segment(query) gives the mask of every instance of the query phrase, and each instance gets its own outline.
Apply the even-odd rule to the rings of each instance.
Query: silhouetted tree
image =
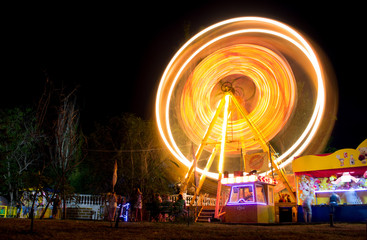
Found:
[[[57,120],[54,129],[53,143],[50,148],[51,164],[53,172],[58,180],[60,185],[60,189],[63,201],[63,218],[66,219],[66,198],[68,183],[68,178],[74,169],[81,163],[85,156],[84,152],[82,150],[82,145],[85,144],[85,139],[79,127],[79,111],[76,106],[76,88],[67,95],[60,94],[60,103],[57,109]]]
[[[28,171],[37,171],[38,163],[43,153],[39,151],[39,146],[45,139],[45,135],[40,132],[36,123],[35,115],[31,108],[22,109],[18,108],[3,110],[0,111],[0,163],[0,176],[2,184],[1,192],[9,194],[11,204],[14,205],[15,201],[20,199],[19,191],[26,187],[27,180],[24,174]],[[7,185],[7,189],[3,188]]]
[[[84,164],[88,162],[89,173],[93,181],[92,186],[99,192],[107,192],[112,190],[111,180],[113,173],[113,168],[115,160],[117,160],[118,166],[118,179],[115,187],[115,191],[128,197],[132,196],[134,187],[139,187],[143,192],[144,195],[151,195],[155,192],[168,192],[168,182],[166,170],[167,166],[175,163],[169,159],[166,149],[161,145],[155,124],[149,121],[145,121],[133,114],[125,113],[120,116],[111,118],[106,125],[96,124],[96,131],[89,136],[89,146],[90,150],[88,158]]]

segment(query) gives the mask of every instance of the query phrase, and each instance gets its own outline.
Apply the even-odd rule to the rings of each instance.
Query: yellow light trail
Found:
[[[249,116],[260,130],[265,139],[272,139],[282,128],[287,121],[292,112],[295,101],[296,93],[295,81],[290,68],[283,59],[270,50],[260,46],[246,44],[248,45],[236,45],[221,49],[206,58],[196,67],[191,75],[187,80],[182,93],[180,108],[183,124],[187,126],[196,126],[187,130],[186,134],[197,143],[201,141],[201,137],[204,133],[205,127],[210,121],[207,116],[212,116],[216,108],[211,108],[213,105],[208,97],[208,88],[212,89],[219,80],[231,75],[242,76],[246,76],[252,80],[258,95],[254,101],[256,105]],[[238,139],[242,136],[247,140],[254,134],[248,126],[248,122],[243,118],[238,118],[231,122],[231,130],[233,133],[233,138]],[[220,137],[222,129],[221,124],[217,124],[213,130],[210,140],[214,141]],[[237,144],[228,144],[226,148],[227,153],[231,152],[238,153],[238,148]],[[258,143],[251,141],[246,141],[244,148],[249,149],[257,148]]]
[[[276,46],[289,45],[290,51],[298,51],[298,55],[294,56],[296,60],[302,58],[302,64],[311,66],[308,74],[315,76],[312,83],[317,93],[315,102],[310,119],[298,138],[278,159],[281,167],[290,163],[294,156],[300,155],[310,143],[317,132],[323,117],[325,106],[325,84],[323,78],[323,71],[316,54],[307,40],[289,26],[274,20],[258,17],[241,17],[220,22],[209,27],[200,32],[183,45],[171,60],[163,73],[157,93],[155,110],[158,128],[162,138],[167,147],[176,158],[188,167],[191,165],[191,161],[186,158],[177,145],[172,133],[170,121],[171,100],[179,82],[184,82],[179,102],[180,120],[189,139],[198,145],[207,128],[215,111],[215,97],[209,95],[214,92],[221,80],[233,76],[246,76],[241,80],[249,84],[253,84],[255,91],[249,113],[249,117],[268,142],[284,127],[292,113],[297,101],[296,91],[297,87],[290,65],[281,54],[260,41],[260,35],[272,40]],[[233,127],[233,134],[240,139],[251,139],[251,132],[243,119],[235,118],[231,123]],[[218,140],[222,134],[221,130],[226,118],[219,120],[213,130],[213,135],[209,136],[211,140]],[[256,144],[250,141],[245,142],[246,148],[256,148]],[[226,153],[236,153],[233,145],[226,147]],[[208,177],[216,179],[219,174],[208,172]]]
[[[225,98],[225,104],[223,116],[222,130],[221,143],[221,150],[220,155],[218,168],[218,172],[221,173],[223,172],[223,167],[225,151],[226,139],[227,128],[228,116],[228,109],[230,97],[230,95],[226,95]]]

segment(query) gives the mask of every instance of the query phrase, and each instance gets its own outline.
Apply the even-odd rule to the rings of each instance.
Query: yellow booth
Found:
[[[297,191],[297,204],[302,205],[303,201],[308,194],[314,195],[313,206],[313,218],[318,219],[318,212],[326,212],[321,214],[320,219],[327,218],[327,209],[320,210],[316,207],[328,206],[330,197],[333,192],[340,197],[339,209],[340,217],[340,221],[353,221],[359,219],[363,222],[367,216],[361,216],[360,211],[367,213],[367,182],[367,138],[355,149],[345,149],[339,150],[331,154],[313,155],[303,156],[295,159],[292,164],[293,170],[295,176]],[[353,209],[357,211],[359,216],[353,216]]]

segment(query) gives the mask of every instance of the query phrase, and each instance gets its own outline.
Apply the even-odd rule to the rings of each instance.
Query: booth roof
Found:
[[[312,177],[322,178],[323,177],[329,177],[333,175],[335,175],[338,177],[339,177],[345,172],[349,172],[352,176],[359,177],[364,175],[364,174],[367,170],[367,165],[366,167],[362,167],[346,168],[331,169],[325,170],[306,171],[304,172],[296,172],[295,175],[308,175]]]
[[[367,147],[367,138],[359,145],[357,149],[342,149],[330,154],[310,155],[299,157],[294,159],[292,163],[292,168],[294,173],[300,172],[304,172],[324,170],[330,170],[343,171],[339,169],[352,168],[367,167],[367,160],[360,160],[359,155],[361,154],[360,149]]]

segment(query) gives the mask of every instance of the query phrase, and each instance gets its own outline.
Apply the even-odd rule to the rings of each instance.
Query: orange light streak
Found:
[[[183,124],[187,126],[196,126],[189,129],[186,133],[194,142],[199,143],[208,123],[207,117],[212,115],[216,108],[211,108],[212,105],[208,96],[208,89],[222,79],[228,76],[233,75],[246,76],[252,80],[259,95],[256,101],[257,103],[255,107],[251,112],[249,116],[263,135],[265,139],[272,139],[283,127],[291,113],[295,102],[295,82],[290,68],[286,62],[272,51],[263,47],[255,45],[234,45],[234,46],[223,48],[204,59],[193,71],[192,75],[187,80],[182,94],[180,107]],[[242,135],[246,139],[252,138],[253,132],[249,127],[248,122],[243,118],[240,117],[231,122],[231,130],[235,139],[239,139]],[[210,138],[213,142],[220,137],[222,130],[222,124],[218,123],[214,128]],[[227,144],[226,152],[238,153],[238,149],[237,144]],[[253,141],[245,141],[245,149],[253,149],[258,147],[258,143]],[[208,146],[208,152],[211,146]]]
[[[250,101],[244,99],[245,108],[250,108],[249,117],[268,142],[281,131],[292,114],[297,101],[297,85],[290,65],[280,52],[268,47],[258,36],[263,36],[270,39],[276,46],[288,45],[300,54],[295,59],[300,58],[312,67],[309,74],[315,76],[312,83],[316,91],[316,100],[308,123],[296,141],[279,156],[278,161],[282,167],[290,163],[294,156],[300,155],[311,142],[317,132],[323,117],[325,105],[325,84],[323,78],[323,72],[315,52],[305,38],[287,25],[270,19],[257,17],[241,17],[220,22],[205,29],[196,35],[183,45],[170,61],[162,76],[156,98],[156,116],[158,129],[164,142],[173,155],[184,164],[189,167],[192,163],[186,158],[177,145],[172,133],[170,119],[172,104],[171,99],[180,82],[184,82],[178,107],[181,117],[180,121],[188,138],[199,146],[217,106],[215,98],[219,96],[214,95],[220,81],[232,76],[246,76],[242,80],[245,84],[245,94],[251,88],[255,92]],[[238,117],[232,116],[233,134],[240,139],[249,139],[253,137],[246,121]],[[210,139],[214,141],[223,140],[223,127],[228,118],[224,117],[214,126]],[[250,149],[258,147],[253,141],[244,141],[245,149]],[[236,153],[234,146],[226,145],[226,153]],[[208,176],[217,180],[218,174],[208,172]],[[208,147],[207,151],[213,150]]]
[[[223,172],[223,167],[225,150],[226,140],[227,127],[228,117],[228,109],[229,105],[230,95],[226,95],[225,98],[225,104],[223,116],[222,130],[221,143],[221,150],[220,155],[218,168],[218,172],[221,173]]]

